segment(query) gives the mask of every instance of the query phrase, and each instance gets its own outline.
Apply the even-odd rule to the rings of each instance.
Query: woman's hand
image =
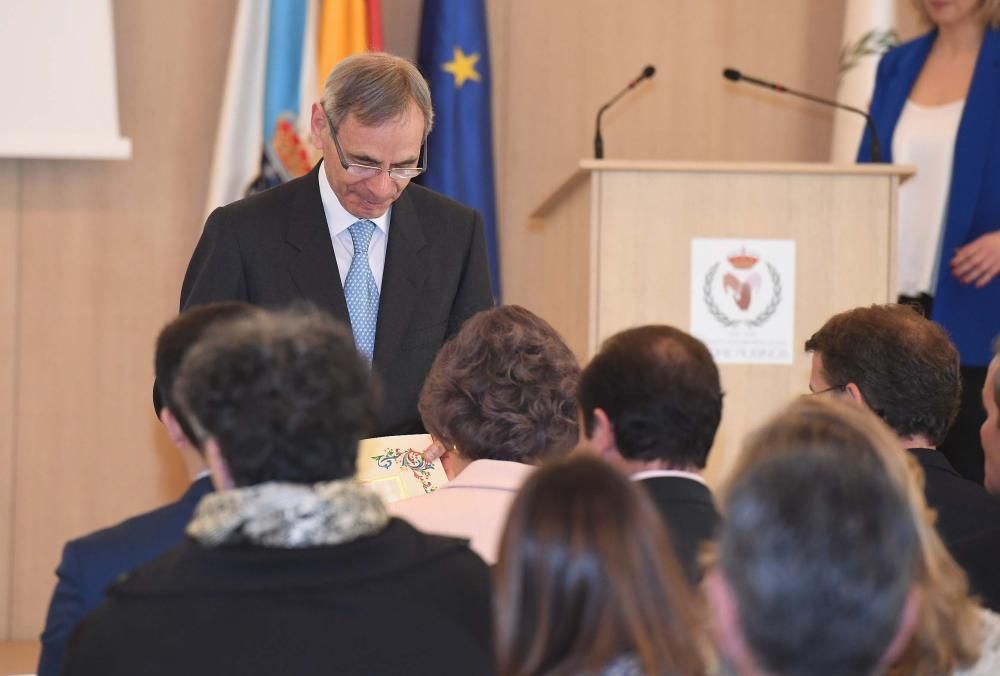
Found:
[[[1000,231],[995,231],[981,236],[972,242],[958,249],[950,264],[953,275],[963,284],[975,284],[976,288],[981,288],[993,280],[1000,271]]]

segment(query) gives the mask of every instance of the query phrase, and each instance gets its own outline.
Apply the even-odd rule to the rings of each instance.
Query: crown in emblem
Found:
[[[740,253],[728,256],[728,261],[737,269],[750,269],[759,261],[759,257],[747,253],[745,249],[741,249]]]

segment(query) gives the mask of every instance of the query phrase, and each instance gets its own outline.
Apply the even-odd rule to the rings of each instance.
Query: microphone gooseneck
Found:
[[[813,102],[849,111],[860,115],[864,117],[872,139],[870,158],[872,162],[877,163],[881,162],[881,147],[876,128],[874,122],[868,112],[858,108],[835,101],[823,98],[808,93],[790,89],[782,85],[742,74],[738,69],[724,68],[723,75],[726,79],[736,82],[744,81],[754,85],[763,87],[779,93],[788,94]]]
[[[595,159],[600,159],[604,158],[603,141],[601,134],[601,122],[604,112],[617,102],[622,96],[635,87],[644,80],[653,77],[656,68],[652,65],[647,65],[643,70],[639,76],[634,79],[624,88],[598,110],[596,118],[594,144],[594,153]]]

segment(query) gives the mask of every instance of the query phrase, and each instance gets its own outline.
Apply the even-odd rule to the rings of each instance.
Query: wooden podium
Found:
[[[833,314],[857,306],[894,300],[896,196],[899,183],[913,173],[913,168],[889,165],[765,164],[588,160],[531,214],[530,235],[545,268],[544,281],[530,298],[530,307],[555,325],[584,362],[596,351],[605,338],[627,327],[660,322],[690,331],[691,293],[691,241],[696,238],[778,239],[795,241],[794,360],[790,365],[719,364],[725,397],[722,421],[710,459],[706,477],[716,483],[728,469],[744,437],[795,396],[807,392],[811,358],[801,349],[806,339]]]

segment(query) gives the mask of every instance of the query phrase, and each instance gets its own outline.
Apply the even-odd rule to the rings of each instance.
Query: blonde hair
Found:
[[[995,28],[1000,28],[1000,0],[979,0],[979,17],[985,25]],[[925,24],[930,25],[935,25],[924,4],[924,0],[912,0],[913,5],[920,16],[921,21]]]
[[[927,506],[923,490],[923,474],[916,460],[905,451],[889,428],[872,413],[858,406],[827,397],[804,397],[794,402],[747,440],[733,470],[719,494],[720,505],[725,505],[730,486],[752,466],[769,459],[795,453],[805,445],[817,442],[864,445],[877,455],[890,481],[898,488],[912,515],[919,543],[919,552],[914,573],[914,584],[922,605],[916,629],[904,654],[889,670],[888,674],[942,674],[974,663],[979,657],[981,630],[977,604],[969,595],[966,576],[945,548],[934,526],[936,513]]]

